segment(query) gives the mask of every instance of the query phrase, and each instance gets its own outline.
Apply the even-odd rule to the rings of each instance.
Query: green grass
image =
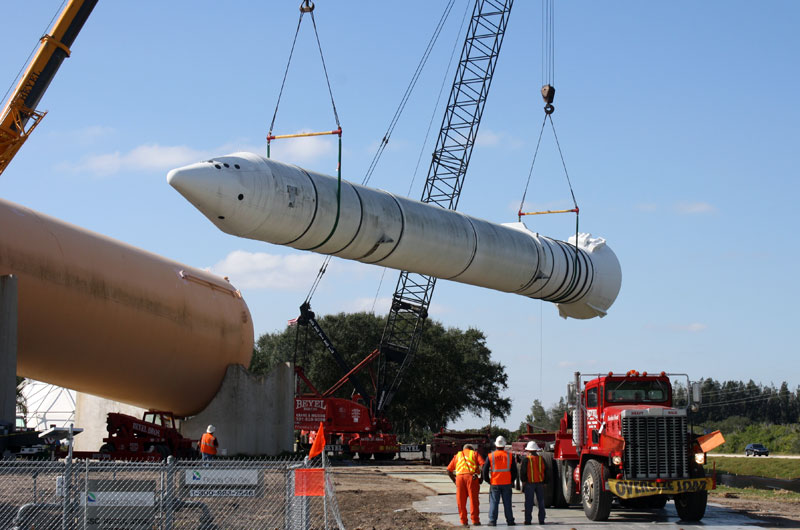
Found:
[[[716,463],[716,473],[723,473],[785,479],[795,479],[800,478],[800,459],[791,459],[760,457],[715,457],[708,454],[708,461],[704,469],[709,476],[712,472]]]
[[[800,502],[800,493],[793,492],[785,490],[768,490],[752,488],[734,488],[721,485],[718,485],[716,489],[708,492],[713,497],[724,497],[757,500],[770,500],[794,502]]]

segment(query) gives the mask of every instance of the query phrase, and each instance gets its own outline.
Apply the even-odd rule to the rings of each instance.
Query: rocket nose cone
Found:
[[[207,217],[213,221],[224,220],[228,214],[229,204],[225,199],[233,192],[229,188],[235,184],[221,172],[213,162],[202,162],[171,170],[167,175],[167,182]]]
[[[166,179],[168,183],[174,188],[180,192],[186,180],[185,173],[182,168],[177,168],[168,172]]]
[[[204,178],[203,171],[199,164],[194,164],[171,170],[167,175],[167,182],[182,195],[194,203],[192,198],[202,194],[202,188],[208,187],[201,182],[209,179]]]

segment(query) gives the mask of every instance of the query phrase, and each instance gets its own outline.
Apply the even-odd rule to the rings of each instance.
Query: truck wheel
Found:
[[[675,495],[675,505],[677,513],[681,520],[686,521],[698,521],[703,518],[707,504],[707,491],[699,491]]]
[[[579,494],[575,492],[575,484],[573,476],[574,474],[574,466],[566,462],[563,462],[559,470],[560,474],[562,495],[567,505],[577,504],[580,500]]]
[[[115,448],[113,444],[109,443],[105,443],[100,447],[99,452],[103,454],[109,454],[114,452]]]
[[[706,510],[708,493],[706,490],[690,492],[674,496],[676,510],[680,519],[686,521],[698,521],[702,519]],[[705,470],[700,466],[692,475],[696,477],[705,477]]]
[[[585,514],[588,519],[595,521],[604,521],[608,519],[610,512],[612,496],[610,492],[604,490],[604,485],[609,471],[598,460],[588,460],[585,465],[585,469],[582,475],[582,502]]]
[[[171,454],[169,449],[166,445],[160,444],[159,444],[155,446],[156,453],[157,452],[160,456],[162,461],[166,461],[167,459]]]
[[[551,479],[544,482],[544,504],[546,508],[550,508],[551,506],[555,506],[555,497],[556,499],[554,483]],[[552,477],[556,467],[553,462],[553,453],[542,452],[542,457],[544,460],[544,477]]]

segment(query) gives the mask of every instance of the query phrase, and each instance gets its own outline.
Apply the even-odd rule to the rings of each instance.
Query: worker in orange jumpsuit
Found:
[[[480,470],[484,463],[484,459],[475,451],[475,447],[471,444],[465,444],[462,450],[455,455],[447,467],[448,474],[456,486],[456,497],[460,519],[463,526],[467,526],[468,521],[466,504],[468,496],[470,500],[470,510],[473,525],[480,525],[479,506],[479,492],[481,480],[480,475]]]
[[[544,487],[546,479],[546,469],[544,460],[540,453],[541,449],[537,443],[533,441],[529,441],[525,449],[527,454],[520,467],[520,480],[525,498],[524,505],[524,524],[528,525],[532,524],[532,512],[534,497],[535,494],[538,509],[538,516],[539,524],[545,524]]]
[[[217,455],[218,441],[214,434],[216,429],[215,429],[214,425],[208,425],[206,433],[203,434],[199,443],[199,447],[202,460],[211,460]]]
[[[502,499],[506,523],[509,527],[515,525],[512,503],[512,484],[517,478],[517,467],[510,453],[506,450],[507,442],[503,436],[498,436],[495,442],[496,450],[489,455],[483,466],[483,478],[490,482],[489,511],[489,519],[488,526],[496,526],[500,502]]]

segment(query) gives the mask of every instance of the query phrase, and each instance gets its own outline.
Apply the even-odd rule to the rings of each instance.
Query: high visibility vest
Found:
[[[507,485],[511,484],[512,480],[511,468],[512,460],[509,454],[505,451],[497,450],[490,455],[491,465],[491,485]]]
[[[208,433],[204,433],[201,438],[200,445],[200,452],[211,455],[217,455],[217,449],[214,444],[215,438],[212,434]]]
[[[528,482],[535,483],[540,483],[545,481],[545,467],[544,460],[541,455],[529,455],[527,458],[527,474]]]
[[[456,455],[456,475],[469,474],[475,474],[478,470],[478,465],[475,451],[469,449],[465,449]]]

